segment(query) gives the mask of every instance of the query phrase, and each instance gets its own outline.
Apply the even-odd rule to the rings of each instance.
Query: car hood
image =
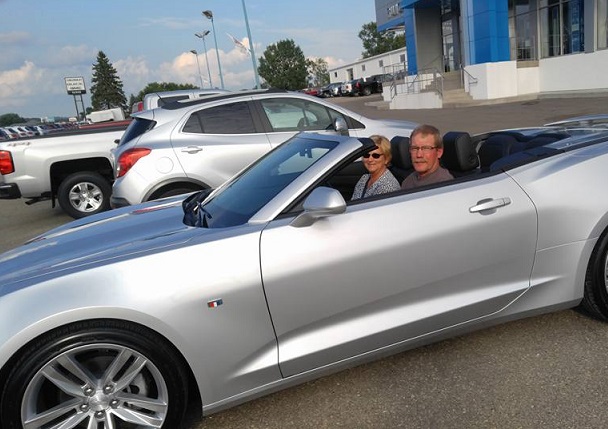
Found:
[[[144,252],[154,252],[183,244],[196,232],[205,233],[205,229],[189,227],[183,223],[182,196],[124,208],[77,220],[47,232],[12,250],[0,255],[0,291],[5,292],[9,285],[31,279],[84,268],[93,265],[101,265],[108,262],[136,256]]]

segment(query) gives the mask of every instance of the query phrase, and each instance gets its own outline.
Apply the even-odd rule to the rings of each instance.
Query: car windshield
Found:
[[[209,199],[204,201],[205,194],[201,194],[197,199],[197,193],[184,202],[185,223],[189,225],[216,228],[230,227],[245,224],[256,213],[305,171],[338,145],[336,141],[312,139],[300,136],[295,136],[259,160],[242,173],[225,184]]]

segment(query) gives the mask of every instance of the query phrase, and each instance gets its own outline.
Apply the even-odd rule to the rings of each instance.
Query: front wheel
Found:
[[[582,308],[595,317],[604,321],[608,321],[608,230],[600,238],[593,251],[587,270],[585,281],[585,285],[584,298],[582,302]]]
[[[9,429],[26,428],[101,428],[105,429],[150,428],[179,428],[182,422],[187,402],[188,380],[176,354],[171,348],[145,328],[117,321],[96,321],[81,323],[61,328],[46,335],[26,347],[12,364],[12,369],[1,391],[1,427]]]
[[[70,175],[63,180],[58,188],[57,197],[59,204],[64,211],[70,216],[77,219],[99,213],[110,209],[111,184],[105,178],[99,174],[94,172],[83,172]]]

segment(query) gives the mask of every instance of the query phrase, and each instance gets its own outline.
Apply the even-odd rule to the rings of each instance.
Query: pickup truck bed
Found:
[[[65,212],[76,219],[109,209],[109,203],[113,178],[113,168],[111,151],[116,145],[115,141],[120,139],[130,121],[120,121],[94,125],[86,128],[67,131],[50,135],[10,140],[0,142],[0,199],[27,198],[27,204],[50,199],[54,208],[56,200]]]

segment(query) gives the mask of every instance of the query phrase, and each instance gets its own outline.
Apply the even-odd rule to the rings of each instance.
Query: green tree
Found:
[[[14,113],[9,113],[1,115],[0,116],[0,127],[10,126],[10,125],[14,124],[18,124],[26,122],[27,120],[21,117],[18,114]]]
[[[370,22],[363,25],[358,37],[362,40],[364,50],[362,53],[363,59],[401,48],[405,48],[405,35],[401,34],[397,35],[393,32],[388,31],[382,33],[378,32],[376,22]]]
[[[143,101],[144,96],[149,93],[170,91],[188,89],[197,89],[198,87],[194,85],[190,84],[181,84],[170,82],[151,82],[146,85],[137,95],[131,95],[129,103],[131,105],[136,102]]]
[[[318,58],[315,60],[308,60],[308,72],[312,79],[314,86],[323,86],[329,84],[330,80],[328,69],[328,64],[326,60],[322,58]]]
[[[287,39],[268,46],[259,61],[258,73],[271,87],[292,90],[296,90],[301,89],[307,86],[306,80],[308,75],[308,63],[300,47],[296,45],[293,40]]]
[[[116,71],[103,51],[99,51],[96,62],[93,66],[93,70],[91,90],[91,102],[93,110],[103,110],[118,107],[122,108],[124,112],[128,112],[126,102],[126,98],[123,89],[123,84]]]

